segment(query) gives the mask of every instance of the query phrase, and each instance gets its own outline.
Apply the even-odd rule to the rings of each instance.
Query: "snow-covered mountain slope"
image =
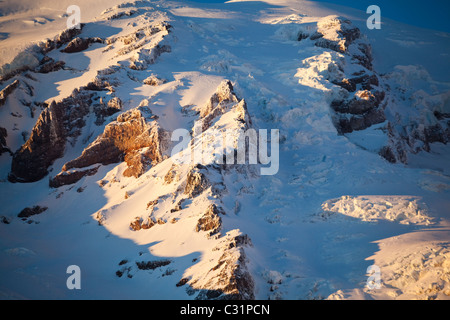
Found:
[[[176,1],[97,1],[93,9],[83,15],[81,29],[64,29],[66,17],[48,19],[47,26],[27,24],[28,39],[8,30],[0,45],[13,45],[21,51],[2,68],[0,103],[0,189],[2,202],[0,231],[0,297],[4,299],[38,298],[171,299],[450,299],[450,197],[449,155],[450,125],[448,61],[449,34],[427,31],[385,19],[381,30],[368,30],[365,26],[366,12],[306,1],[267,1],[236,1],[211,3]],[[42,17],[46,9],[23,0],[22,8],[10,6],[2,18],[5,27],[23,15]],[[81,268],[81,290],[68,290],[66,269],[73,264]],[[370,265],[378,267],[380,278],[377,287],[368,285]],[[240,150],[243,133],[251,143]],[[424,51],[437,59],[423,61]],[[259,136],[252,145],[252,133]]]

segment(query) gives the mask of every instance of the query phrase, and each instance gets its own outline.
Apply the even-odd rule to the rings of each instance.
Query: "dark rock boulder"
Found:
[[[36,72],[41,73],[47,73],[54,72],[60,70],[65,66],[65,62],[63,61],[55,61],[54,59],[47,57],[43,57],[45,58],[41,60],[40,65],[40,66],[35,69]]]
[[[30,209],[30,207],[24,208],[18,215],[18,217],[23,218],[27,218],[34,215],[40,214],[48,209],[47,207],[35,206],[31,207]]]
[[[99,166],[93,168],[84,170],[63,171],[50,180],[49,185],[50,187],[55,188],[61,187],[61,186],[75,183],[84,177],[89,176],[91,176],[97,173]]]
[[[136,262],[138,269],[143,270],[152,270],[169,265],[169,264],[173,262],[170,260],[157,260],[153,261],[142,261]]]

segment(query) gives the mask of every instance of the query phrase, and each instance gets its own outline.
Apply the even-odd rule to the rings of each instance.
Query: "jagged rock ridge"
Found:
[[[61,173],[51,180],[50,184],[55,187],[76,182],[85,175],[89,175],[95,173],[94,169],[80,171],[79,168],[85,168],[97,164],[101,164],[106,165],[123,161],[127,162],[128,168],[124,171],[124,176],[131,176],[138,177],[144,173],[150,165],[160,163],[164,158],[168,148],[168,133],[160,127],[156,121],[150,119],[151,114],[151,110],[144,110],[150,114],[144,117],[143,112],[144,108],[138,108],[129,110],[119,115],[116,120],[106,125],[104,132],[93,142],[85,149],[79,157],[64,164]]]

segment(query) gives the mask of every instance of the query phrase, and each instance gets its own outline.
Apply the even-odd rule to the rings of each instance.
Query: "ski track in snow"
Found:
[[[156,19],[169,21],[174,30],[163,40],[171,46],[171,52],[163,54],[143,71],[120,70],[120,85],[115,93],[124,103],[126,109],[135,108],[145,98],[164,129],[190,128],[195,118],[180,112],[184,106],[202,107],[223,79],[232,80],[237,97],[245,99],[255,127],[263,129],[279,129],[281,137],[278,174],[244,180],[234,173],[225,177],[228,193],[222,199],[229,213],[223,220],[225,230],[238,229],[252,239],[253,247],[245,249],[255,284],[255,299],[450,299],[450,237],[449,202],[450,182],[447,165],[438,154],[448,155],[448,147],[436,146],[436,153],[415,155],[410,166],[389,163],[378,155],[357,145],[359,137],[338,135],[330,116],[330,97],[335,89],[321,77],[337,53],[291,38],[291,31],[297,24],[317,21],[320,12],[299,5],[293,9],[262,3],[205,4],[170,2],[157,4],[136,2],[135,7],[148,16],[134,15],[111,21],[97,20],[82,33],[86,36],[121,36]],[[48,188],[48,178],[29,184],[14,184],[7,182],[11,156],[4,154],[0,157],[2,215],[10,220],[10,224],[0,223],[0,299],[40,298],[189,299],[194,297],[174,285],[182,278],[211,266],[192,263],[206,255],[219,241],[183,231],[194,227],[195,220],[186,220],[168,231],[159,225],[145,233],[131,232],[128,227],[131,219],[144,213],[146,202],[176,191],[161,183],[171,164],[166,161],[159,164],[138,179],[125,177],[114,181],[124,170],[124,163],[102,166],[95,175],[84,178],[75,184],[55,189]],[[56,50],[50,56],[56,60],[63,59],[73,69],[38,75],[32,83],[39,101],[59,100],[69,95],[74,88],[84,85],[113,61],[125,60],[105,51],[106,45],[93,43],[88,50],[68,56]],[[89,119],[80,136],[52,166],[51,176],[56,175],[64,163],[74,158],[104,130]],[[0,127],[30,132],[36,120],[27,116],[18,102],[10,102],[0,108]],[[82,291],[71,291],[66,288],[66,267],[74,263],[82,269]],[[374,264],[381,268],[381,289],[367,289],[367,268]],[[137,270],[133,261],[169,259],[171,264],[150,271]],[[17,212],[37,204],[49,207],[45,213],[32,217],[26,222],[17,218]],[[152,74],[168,81],[154,88],[141,81]],[[8,144],[14,152],[23,142],[17,133],[8,136]],[[436,94],[448,91],[448,83],[436,82]],[[94,218],[99,211],[108,217],[101,227]],[[12,124],[8,115],[15,112],[25,114]],[[132,278],[116,277],[117,270],[131,274]],[[164,208],[158,208],[154,215],[164,218]],[[427,166],[434,156],[443,162]],[[123,200],[126,191],[130,199]],[[83,192],[74,192],[82,186]],[[107,184],[99,187],[100,180]]]

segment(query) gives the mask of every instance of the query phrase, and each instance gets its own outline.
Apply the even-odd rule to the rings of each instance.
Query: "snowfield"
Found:
[[[82,29],[66,29],[68,1],[53,2],[3,1],[0,6],[0,49],[2,53],[0,83],[0,299],[358,299],[450,299],[450,89],[450,34],[407,25],[383,17],[381,30],[367,30],[365,10],[311,1],[269,0],[197,1],[80,1]],[[267,130],[266,156],[277,162],[274,174],[261,174],[270,164],[261,160],[254,164],[220,163],[226,155],[236,160],[234,153],[239,143],[237,135],[224,139],[225,133]],[[66,269],[73,264],[81,267],[81,290],[68,290]],[[183,137],[172,138],[178,128],[186,132],[184,145],[194,156],[206,150],[202,159],[186,157],[173,151]],[[379,269],[378,287],[368,286],[371,265]]]

